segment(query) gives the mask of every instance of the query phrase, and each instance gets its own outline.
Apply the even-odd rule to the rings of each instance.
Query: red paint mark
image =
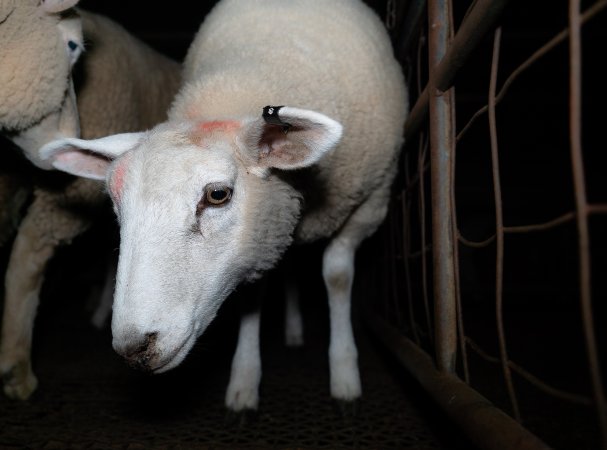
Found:
[[[115,201],[119,202],[121,197],[124,184],[125,175],[128,165],[128,157],[125,156],[118,160],[115,165],[110,177],[109,183],[109,187],[110,193]]]
[[[215,121],[210,121],[197,123],[191,135],[192,141],[197,145],[201,144],[203,140],[211,134],[216,132],[227,133],[233,133],[241,127],[241,123],[233,120],[217,120]]]
[[[206,133],[210,133],[215,131],[228,132],[234,131],[240,127],[240,123],[236,121],[212,121],[208,122],[199,123],[197,128],[201,131]]]

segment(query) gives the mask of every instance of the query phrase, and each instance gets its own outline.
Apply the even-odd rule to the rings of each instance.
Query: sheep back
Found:
[[[343,139],[334,151],[310,169],[287,174],[304,195],[305,207],[295,236],[302,241],[310,241],[333,234],[357,207],[373,192],[381,189],[387,191],[396,171],[408,101],[402,71],[394,56],[387,32],[376,14],[362,2],[350,0],[311,0],[292,2],[281,0],[222,0],[207,16],[189,50],[184,66],[184,86],[178,94],[168,117],[177,120],[211,117],[258,116],[265,105],[286,105],[315,110],[338,120],[344,127]]]
[[[128,32],[120,25],[101,15],[79,10],[82,20],[86,52],[83,57],[83,71],[76,74],[82,77],[77,88],[77,101],[81,124],[81,134],[84,139],[92,139],[109,134],[145,130],[165,120],[167,111],[180,83],[180,65],[176,62],[156,51]]]

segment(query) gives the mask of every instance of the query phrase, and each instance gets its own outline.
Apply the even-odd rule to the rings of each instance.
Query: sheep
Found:
[[[41,145],[61,135],[76,136],[79,128],[73,84],[70,76],[71,70],[82,52],[82,33],[80,19],[69,13],[78,0],[41,0],[3,0],[0,4],[0,40],[2,44],[0,80],[0,126],[3,132],[24,151],[25,155],[37,166],[50,169],[38,156],[37,151]]]
[[[53,169],[38,157],[37,148],[51,140],[64,136],[94,138],[112,133],[145,130],[166,119],[166,113],[180,82],[181,65],[157,52],[106,17],[78,9],[62,10],[66,7],[74,7],[77,1],[47,0],[38,5],[38,0],[21,0],[17,2],[3,2],[0,17],[1,70],[0,75],[0,130],[17,144],[32,163],[43,169]],[[38,383],[31,366],[31,348],[33,324],[46,267],[59,245],[66,244],[83,232],[103,213],[112,214],[102,182],[72,177],[56,171],[46,172],[31,167],[35,181],[33,199],[21,223],[14,241],[6,274],[4,308],[0,349],[0,370],[4,383],[4,392],[8,397],[25,400],[34,392]],[[82,85],[73,88],[70,69],[86,45],[81,64],[74,69],[82,72]]]
[[[350,313],[355,251],[361,242],[375,231],[386,215],[391,185],[397,170],[408,99],[402,69],[394,57],[390,40],[378,16],[359,0],[302,0],[294,3],[277,0],[221,0],[206,17],[188,51],[184,65],[184,79],[166,121],[147,132],[118,134],[95,140],[60,139],[40,149],[41,158],[62,171],[94,179],[105,179],[120,226],[120,249],[112,321],[113,348],[132,365],[153,373],[165,372],[179,365],[215,316],[222,302],[240,283],[253,282],[278,263],[289,246],[327,239],[322,262],[322,273],[328,295],[330,318],[329,368],[331,397],[352,406],[362,393]],[[258,409],[261,366],[259,351],[259,313],[243,316],[225,400],[228,410],[241,412]]]

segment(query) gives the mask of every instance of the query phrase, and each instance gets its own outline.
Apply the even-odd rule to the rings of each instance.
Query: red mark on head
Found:
[[[128,156],[126,155],[117,161],[112,171],[109,181],[109,189],[110,193],[114,200],[114,201],[119,202],[121,197],[122,191],[123,189],[125,176],[128,165]]]
[[[211,121],[209,122],[205,122],[199,123],[197,128],[201,131],[206,133],[210,133],[215,131],[228,132],[234,131],[240,127],[240,123],[236,121]]]
[[[241,122],[230,120],[217,120],[215,121],[201,122],[197,124],[192,133],[191,136],[192,141],[196,144],[200,144],[203,140],[211,134],[216,132],[223,133],[232,133],[241,127]]]

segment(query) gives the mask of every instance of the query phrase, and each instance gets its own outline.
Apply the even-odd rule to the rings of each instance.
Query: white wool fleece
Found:
[[[303,186],[323,186],[323,195],[305,195],[304,215],[295,235],[299,240],[308,241],[331,235],[371,191],[382,186],[395,175],[398,153],[402,144],[402,126],[408,107],[407,95],[400,66],[395,63],[391,46],[385,38],[385,26],[362,2],[346,0],[309,0],[294,2],[278,0],[237,0],[222,0],[208,15],[190,49],[184,65],[184,84],[168,116],[174,120],[202,117],[258,115],[262,107],[268,104],[297,106],[318,111],[340,122],[345,130],[339,146],[311,170],[295,173],[296,183]],[[378,69],[361,73],[360,66]]]

